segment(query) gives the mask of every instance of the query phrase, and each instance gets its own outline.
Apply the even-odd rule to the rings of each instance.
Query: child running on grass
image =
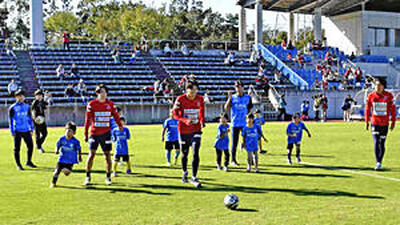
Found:
[[[287,150],[287,158],[288,162],[291,166],[292,163],[291,158],[292,151],[295,144],[296,146],[296,154],[297,162],[299,163],[301,162],[300,153],[300,144],[301,144],[303,129],[307,132],[309,138],[311,138],[311,134],[303,122],[300,121],[300,116],[296,113],[292,118],[292,122],[288,125],[286,133],[287,133],[288,138],[287,143],[288,141]]]

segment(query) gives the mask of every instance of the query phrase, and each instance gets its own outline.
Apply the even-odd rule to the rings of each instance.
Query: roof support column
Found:
[[[244,7],[242,6],[241,6],[239,14],[239,51],[242,51],[247,50],[247,44],[248,46],[247,37],[247,30],[246,15],[246,11]]]
[[[321,12],[321,8],[316,8],[314,12],[313,24],[314,26],[314,39],[318,41],[322,41],[322,23]]]
[[[257,0],[255,7],[256,11],[256,23],[255,38],[255,42],[256,44],[261,43],[263,43],[263,12],[261,0]]]
[[[293,43],[295,35],[294,30],[294,14],[291,12],[290,11],[289,18],[289,28],[288,37],[288,41],[287,43],[289,43],[291,40],[292,42]]]
[[[31,16],[30,27],[30,34],[31,44],[36,45],[40,45],[44,44],[45,41],[43,27],[43,1],[41,0],[30,0],[30,12]]]

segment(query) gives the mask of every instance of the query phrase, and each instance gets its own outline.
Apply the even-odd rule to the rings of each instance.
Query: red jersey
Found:
[[[112,116],[115,120],[116,124],[120,127],[122,127],[119,116],[116,110],[112,101],[106,100],[103,102],[101,102],[97,99],[90,101],[87,107],[85,121],[85,134],[86,139],[88,137],[88,133],[89,127],[91,127],[90,131],[90,135],[100,135],[105,133],[111,130],[110,120]]]
[[[389,115],[393,124],[396,120],[396,107],[394,103],[392,93],[385,91],[381,94],[379,94],[375,91],[368,95],[368,98],[365,109],[365,122],[368,124],[371,116],[371,120],[372,125],[385,126],[389,126]],[[371,114],[372,112],[372,118]]]
[[[183,95],[179,96],[176,101],[174,105],[173,112],[173,118],[179,121],[178,126],[178,130],[180,134],[192,134],[196,132],[201,132],[202,127],[205,123],[204,108],[204,101],[203,96],[197,95],[194,100],[190,100],[184,93]],[[193,121],[191,125],[190,121]]]

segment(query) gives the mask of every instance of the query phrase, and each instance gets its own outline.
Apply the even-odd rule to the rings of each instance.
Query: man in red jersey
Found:
[[[107,165],[106,172],[107,175],[106,180],[106,185],[111,185],[111,168],[112,164],[111,161],[110,152],[112,149],[110,122],[111,117],[113,117],[120,130],[123,130],[119,115],[116,110],[113,102],[107,99],[107,94],[108,90],[106,86],[101,84],[96,87],[95,91],[97,96],[95,100],[90,101],[87,107],[86,115],[85,120],[85,142],[89,142],[89,147],[90,151],[89,156],[87,160],[86,171],[86,177],[84,185],[89,185],[91,180],[91,170],[93,165],[93,161],[98,147],[100,145],[104,153],[106,165]],[[90,128],[90,137],[89,134],[89,126]]]
[[[375,170],[382,170],[382,162],[385,151],[385,145],[386,137],[388,132],[390,115],[391,117],[391,123],[390,130],[393,130],[395,128],[396,116],[396,107],[394,103],[394,99],[392,93],[385,91],[386,85],[386,80],[379,78],[375,82],[375,91],[369,94],[365,109],[365,114],[366,130],[370,129],[369,128],[369,122],[371,117],[371,128],[372,134],[374,141],[374,148],[376,160],[376,165]]]
[[[186,87],[186,93],[178,97],[174,105],[173,114],[174,119],[179,120],[178,125],[180,148],[182,155],[182,167],[183,171],[182,182],[187,184],[188,180],[187,175],[188,177],[187,165],[189,152],[189,148],[192,147],[193,152],[192,167],[192,172],[191,183],[196,187],[202,186],[196,176],[198,171],[199,163],[199,154],[202,132],[202,128],[205,127],[204,104],[203,96],[197,95],[198,89],[197,83],[189,82]]]

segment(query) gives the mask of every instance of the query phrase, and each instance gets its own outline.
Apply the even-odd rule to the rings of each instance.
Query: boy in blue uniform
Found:
[[[129,129],[125,127],[126,121],[125,117],[121,117],[120,120],[123,126],[124,126],[123,131],[120,131],[118,127],[113,130],[112,129],[111,136],[112,140],[115,144],[114,164],[113,165],[113,176],[116,177],[117,175],[117,169],[118,163],[122,158],[122,161],[126,162],[127,166],[126,174],[131,174],[131,166],[129,154],[128,149],[128,145],[127,140],[129,140],[131,135]]]
[[[76,124],[70,121],[66,124],[65,129],[65,135],[59,138],[59,140],[57,141],[55,153],[60,154],[56,168],[53,174],[53,178],[50,187],[56,187],[57,180],[60,173],[63,172],[67,177],[72,171],[73,165],[77,163],[82,161],[81,152],[81,148],[80,143],[74,136],[76,132]]]
[[[252,164],[254,165],[254,169],[256,173],[259,172],[258,167],[258,153],[257,155],[258,149],[259,131],[257,127],[254,123],[254,115],[250,113],[250,114],[247,115],[247,123],[246,127],[243,128],[242,133],[243,140],[243,144],[247,152],[247,172],[250,172]]]
[[[225,156],[224,167],[223,166],[224,171],[228,171],[229,157],[230,157],[229,150],[229,137],[228,135],[230,131],[230,128],[228,122],[228,115],[225,113],[221,113],[220,118],[220,123],[218,127],[217,132],[216,140],[214,146],[216,150],[217,159],[216,161],[218,170],[221,170],[221,166],[222,154],[224,153]]]
[[[24,94],[22,90],[17,90],[15,93],[16,103],[15,103],[9,107],[9,127],[14,140],[14,156],[17,166],[18,170],[24,170],[20,162],[20,155],[21,139],[23,139],[27,147],[27,161],[26,165],[33,168],[37,168],[32,162],[33,146],[33,142],[32,137],[34,125],[31,116],[31,111],[29,105],[24,102],[25,98]]]
[[[163,143],[165,140],[165,146],[166,156],[167,166],[171,166],[171,152],[174,148],[175,150],[174,163],[175,165],[177,163],[180,152],[179,138],[178,125],[178,120],[173,119],[173,114],[171,109],[170,114],[168,119],[164,121],[163,126],[162,136],[161,139]],[[166,132],[167,134],[166,141],[164,137],[164,136]]]
[[[288,137],[287,154],[287,159],[289,164],[292,164],[291,157],[292,151],[295,144],[296,146],[296,154],[297,162],[299,163],[301,162],[300,155],[300,142],[301,144],[303,129],[307,132],[309,138],[311,138],[311,134],[303,122],[300,121],[300,116],[297,114],[295,114],[292,119],[292,122],[288,125],[287,130],[286,132]]]
[[[259,132],[259,142],[258,140],[260,154],[264,154],[268,152],[264,150],[263,151],[261,138],[267,143],[268,141],[263,134],[262,130],[262,126],[265,124],[265,120],[264,119],[261,115],[261,113],[259,109],[256,109],[254,113],[255,116],[254,123],[257,127]]]

